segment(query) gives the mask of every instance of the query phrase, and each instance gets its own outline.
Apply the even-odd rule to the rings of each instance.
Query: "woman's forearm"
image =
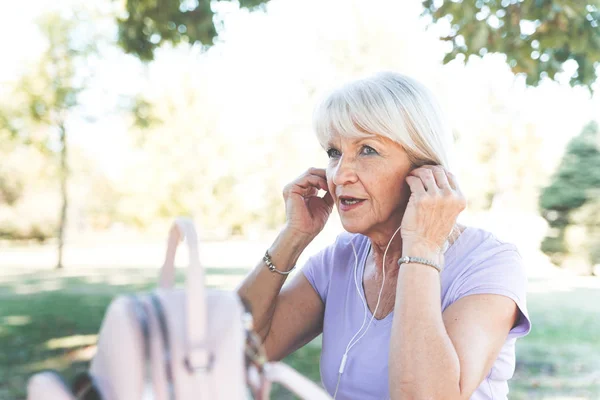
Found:
[[[457,353],[447,333],[442,319],[441,302],[441,289],[439,273],[433,268],[419,264],[402,264],[399,271],[389,357],[389,378],[391,399],[460,399],[460,365]],[[425,252],[409,251],[404,254],[436,260],[436,255]]]
[[[253,317],[255,330],[264,340],[268,334],[272,317],[277,304],[277,297],[288,275],[283,275],[269,270],[262,259],[243,281],[237,291],[239,296],[249,303]],[[272,261],[278,270],[287,271],[294,267],[300,255],[313,239],[284,228],[269,249]]]

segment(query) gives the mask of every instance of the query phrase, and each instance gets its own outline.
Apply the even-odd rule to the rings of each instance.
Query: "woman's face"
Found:
[[[412,168],[407,153],[398,143],[381,136],[372,136],[364,138],[348,138],[336,135],[329,142],[328,149],[329,163],[327,169],[327,177],[328,187],[337,207],[344,229],[350,232],[368,235],[375,232],[394,230],[399,226],[410,195],[410,189],[404,180]]]

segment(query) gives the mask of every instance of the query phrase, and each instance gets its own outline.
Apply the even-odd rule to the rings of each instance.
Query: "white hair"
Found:
[[[431,164],[441,165],[449,170],[452,141],[452,134],[444,119],[442,111],[433,95],[424,85],[409,77],[394,72],[384,72],[370,77],[352,82],[334,91],[314,110],[314,127],[321,146],[326,148],[333,135],[341,135],[347,137],[361,137],[377,135],[386,137],[402,145],[415,167]]]

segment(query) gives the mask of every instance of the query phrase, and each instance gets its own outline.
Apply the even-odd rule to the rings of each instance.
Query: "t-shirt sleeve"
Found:
[[[301,270],[320,297],[325,305],[326,302],[335,263],[343,263],[347,256],[345,250],[352,239],[352,236],[346,233],[342,233],[336,238],[335,242],[309,258]]]
[[[319,295],[324,304],[326,301],[329,285],[331,273],[331,263],[328,261],[332,246],[329,246],[309,258],[301,270],[312,286]]]
[[[498,245],[493,250],[489,249],[485,251],[480,260],[471,264],[460,278],[452,300],[454,301],[466,296],[477,294],[495,294],[505,296],[513,300],[518,307],[519,315],[516,325],[509,331],[508,339],[522,337],[529,333],[531,329],[531,323],[527,309],[526,301],[527,283],[527,277],[522,259],[515,246],[503,243]]]

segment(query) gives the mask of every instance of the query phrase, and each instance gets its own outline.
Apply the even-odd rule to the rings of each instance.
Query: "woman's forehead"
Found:
[[[356,145],[369,141],[373,141],[378,142],[387,146],[393,142],[388,138],[380,135],[369,133],[360,133],[346,134],[332,133],[329,137],[328,141],[330,144],[343,142],[347,144]]]

